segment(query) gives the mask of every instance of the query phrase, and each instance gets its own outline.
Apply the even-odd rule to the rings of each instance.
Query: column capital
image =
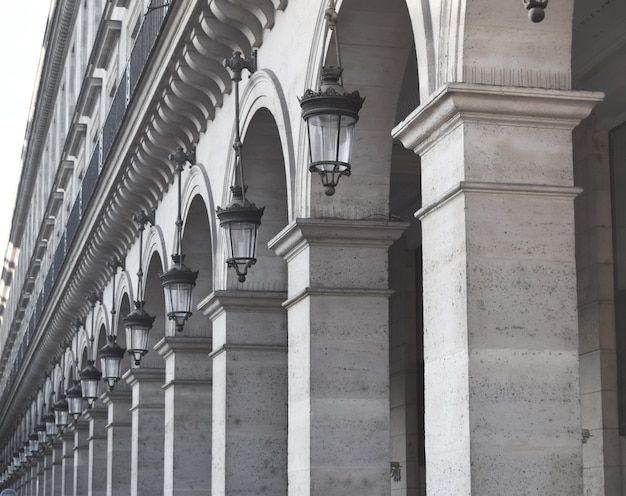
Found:
[[[165,372],[165,368],[148,368],[138,367],[129,369],[124,375],[123,377],[131,387],[138,383],[149,382],[163,382]]]
[[[297,218],[268,242],[268,247],[289,261],[306,247],[314,245],[340,247],[353,247],[390,246],[408,227],[408,223],[399,222],[367,220],[351,220],[324,218]]]
[[[445,85],[392,130],[392,136],[400,141],[407,148],[421,154],[462,122],[472,122],[488,121],[504,125],[509,124],[519,126],[525,122],[534,127],[561,128],[572,129],[583,119],[589,115],[594,106],[604,98],[604,94],[599,92],[558,90],[535,88],[490,86],[461,83],[452,83]]]
[[[195,354],[202,354],[206,355],[212,351],[212,339],[207,337],[172,336],[166,336],[157,343],[154,348],[160,356],[166,359],[174,353]]]
[[[209,296],[199,303],[198,308],[202,313],[213,320],[222,312],[232,310],[257,312],[266,310],[273,311],[280,307],[287,297],[287,292],[252,291],[220,290],[212,293]]]
[[[112,391],[108,391],[102,395],[101,399],[104,405],[108,407],[112,403],[119,401],[126,401],[130,402],[132,399],[132,392],[129,388],[125,389],[121,388],[117,387]]]

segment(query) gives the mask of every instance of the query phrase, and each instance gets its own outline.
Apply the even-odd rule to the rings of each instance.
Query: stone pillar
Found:
[[[195,496],[206,495],[211,485],[211,364],[208,355],[212,348],[211,338],[177,335],[164,337],[154,348],[165,359],[166,369],[164,389],[165,393],[164,432],[164,496]]]
[[[53,492],[54,496],[63,496],[63,466],[62,462],[63,448],[63,436],[59,436],[52,444],[53,458],[52,468]]]
[[[89,474],[88,483],[88,496],[106,496],[107,468],[107,446],[106,427],[108,415],[107,409],[99,406],[101,402],[97,401],[92,408],[87,410],[84,417],[89,426],[89,436],[87,440],[89,447],[88,470]]]
[[[131,468],[132,426],[130,409],[132,401],[132,394],[128,385],[120,381],[114,391],[107,391],[101,399],[108,409],[108,422],[106,426],[107,436],[107,463],[106,492],[107,496],[115,496],[129,493],[131,482]]]
[[[75,436],[72,428],[69,426],[63,439],[62,458],[62,492],[63,496],[73,496],[74,480],[74,446]]]
[[[290,495],[309,496],[388,495],[390,490],[389,352],[388,285],[388,247],[407,228],[406,224],[371,221],[324,219],[297,219],[274,238],[268,245],[288,261],[289,297],[285,305],[288,310],[289,348],[288,352],[289,394],[288,478]]]
[[[213,364],[212,471],[211,495],[216,496],[230,495],[253,496],[264,492],[278,496],[287,494],[287,336],[286,313],[281,305],[287,295],[283,293],[236,291],[217,291],[199,305],[199,309],[213,320],[213,351],[211,355]]]
[[[423,208],[418,212],[423,232],[426,466],[428,496],[451,495],[499,496],[506,494],[553,496],[582,494],[577,315],[573,200],[581,190],[573,187],[571,130],[591,110],[599,95],[582,92],[451,84],[439,91],[394,129],[394,136],[421,155]]]
[[[164,369],[140,367],[131,369],[123,376],[132,388],[132,404],[131,408],[132,422],[131,467],[131,477],[130,496],[150,496],[163,493],[164,483],[163,469],[164,451],[164,396],[162,388],[164,383],[165,373]]]
[[[52,470],[53,490],[52,494],[55,496],[62,496],[63,486],[63,467],[62,462],[63,444],[62,437],[58,437],[52,444],[53,457]]]
[[[75,439],[74,444],[74,481],[73,496],[83,496],[88,494],[89,480],[89,446],[88,442],[89,432],[89,425],[82,417],[78,422],[73,425]]]
[[[45,450],[41,453],[40,453],[37,464],[37,481],[36,492],[37,496],[45,496],[45,485],[46,471],[45,473],[46,461]]]

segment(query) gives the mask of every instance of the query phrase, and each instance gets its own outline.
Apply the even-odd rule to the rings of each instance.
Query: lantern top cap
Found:
[[[261,224],[261,218],[264,212],[265,207],[258,207],[243,196],[243,191],[241,185],[235,185],[230,187],[233,196],[231,200],[225,208],[218,207],[216,212],[222,227],[233,222],[249,223],[259,225]]]

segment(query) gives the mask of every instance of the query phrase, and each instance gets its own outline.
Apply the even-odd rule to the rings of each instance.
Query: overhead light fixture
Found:
[[[115,385],[119,380],[121,376],[121,362],[125,354],[126,350],[116,343],[117,336],[116,327],[117,327],[115,303],[116,281],[116,276],[118,269],[124,267],[124,262],[116,257],[106,264],[111,269],[112,273],[113,287],[112,286],[111,321],[107,338],[107,342],[98,352],[101,363],[102,375],[103,380],[108,384],[109,391],[113,390]]]
[[[528,16],[531,21],[535,23],[541,22],[545,17],[545,9],[548,4],[548,0],[522,0],[523,4],[528,11]]]
[[[144,290],[142,282],[143,280],[143,233],[148,222],[153,226],[155,222],[155,211],[153,210],[150,215],[143,211],[140,212],[133,217],[135,221],[139,224],[140,240],[139,249],[139,268],[137,274],[138,278],[137,293],[137,299],[134,303],[135,307],[123,320],[126,328],[127,352],[133,357],[135,365],[139,367],[141,359],[148,351],[148,345],[149,333],[152,327],[155,317],[148,314],[144,309]]]
[[[309,148],[309,171],[318,173],[324,187],[325,195],[332,196],[340,178],[351,174],[351,159],[354,130],[364,99],[358,91],[350,92],[344,89],[337,22],[338,16],[335,8],[336,0],[330,0],[325,16],[326,20],[326,29],[322,46],[326,47],[327,37],[334,33],[337,66],[321,66],[320,71],[319,86],[317,90],[308,89],[300,100],[303,119],[307,125]]]
[[[195,148],[185,153],[180,147],[169,157],[176,165],[176,171],[178,178],[178,207],[176,225],[176,252],[171,256],[173,264],[167,272],[159,274],[162,285],[165,290],[169,306],[168,318],[173,321],[177,332],[183,332],[185,322],[192,314],[191,310],[192,300],[192,291],[198,275],[198,271],[193,271],[184,265],[184,257],[182,243],[182,231],[183,225],[181,208],[182,196],[182,190],[181,175],[186,163],[195,165]]]
[[[235,105],[236,133],[233,148],[235,152],[235,185],[231,186],[232,199],[225,208],[218,207],[216,214],[224,231],[228,253],[227,263],[229,267],[234,268],[240,282],[245,282],[248,270],[256,261],[257,234],[265,207],[258,208],[246,198],[247,186],[245,185],[242,152],[243,145],[241,141],[240,126],[239,84],[244,68],[252,74],[256,71],[256,55],[255,51],[249,59],[242,59],[241,52],[235,51],[230,59],[224,60],[224,65],[231,69],[235,90]]]
[[[83,393],[83,397],[87,402],[90,409],[94,402],[98,397],[98,387],[102,374],[94,365],[93,351],[95,318],[95,307],[96,303],[101,303],[101,296],[93,291],[87,298],[91,307],[91,333],[88,339],[88,363],[81,371],[79,375],[80,377],[81,388]]]

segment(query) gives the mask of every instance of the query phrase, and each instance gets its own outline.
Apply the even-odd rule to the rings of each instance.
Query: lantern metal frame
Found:
[[[91,312],[91,334],[87,336],[88,348],[88,357],[87,355],[88,364],[79,373],[81,389],[83,394],[83,399],[87,401],[89,409],[93,406],[94,401],[98,398],[98,386],[102,377],[102,373],[94,366],[95,362],[93,352],[95,317],[95,307],[96,303],[102,303],[101,295],[96,292],[91,292],[86,299],[90,302]],[[83,324],[83,329],[87,332],[84,326]]]
[[[531,21],[535,23],[541,22],[545,17],[545,10],[547,7],[549,0],[522,0],[523,5],[524,5],[528,12],[528,16]]]
[[[115,385],[121,377],[121,363],[126,353],[126,349],[122,347],[116,342],[117,338],[116,328],[117,324],[115,317],[117,312],[115,306],[116,278],[119,267],[124,270],[125,264],[124,260],[114,256],[107,264],[112,273],[112,300],[110,313],[111,315],[111,321],[107,338],[107,343],[98,351],[98,355],[101,362],[102,375],[102,379],[107,383],[109,391],[113,391]]]
[[[148,222],[153,227],[155,223],[155,209],[149,215],[143,210],[133,216],[134,221],[139,224],[139,266],[137,274],[138,279],[137,290],[137,299],[134,303],[135,308],[127,315],[123,319],[126,331],[127,347],[127,353],[133,358],[135,366],[139,366],[142,358],[148,351],[147,347],[149,338],[149,333],[156,317],[150,315],[144,310],[143,263],[143,233]]]
[[[318,173],[327,196],[332,196],[341,177],[351,175],[351,158],[354,127],[359,118],[359,112],[365,99],[357,91],[349,92],[343,87],[343,72],[337,23],[336,0],[330,0],[325,13],[326,27],[322,46],[326,48],[329,35],[334,34],[336,60],[337,66],[324,66],[324,56],[320,60],[318,90],[308,89],[299,100],[302,110],[302,117],[306,124],[309,148],[309,172]]]
[[[257,69],[256,52],[254,51],[249,58],[244,59],[240,51],[235,51],[230,59],[224,60],[224,65],[231,70],[231,78],[234,84],[235,92],[235,136],[233,147],[235,154],[235,185],[231,186],[232,199],[225,208],[217,207],[216,214],[225,233],[226,247],[228,251],[226,262],[229,268],[234,268],[240,283],[245,282],[248,271],[256,262],[257,235],[265,207],[257,207],[246,198],[247,187],[245,183],[242,154],[243,144],[241,140],[240,119],[239,86],[244,68],[252,75]],[[237,175],[240,180],[237,184]]]
[[[165,290],[169,304],[168,318],[174,322],[176,332],[182,332],[186,322],[192,314],[191,307],[193,290],[199,272],[191,270],[184,263],[185,256],[183,252],[182,233],[183,224],[182,215],[182,180],[181,176],[186,162],[193,166],[196,162],[195,147],[186,152],[180,147],[168,157],[176,164],[175,171],[177,175],[177,210],[176,231],[176,245],[175,252],[171,257],[173,263],[168,271],[159,274],[162,285]]]

